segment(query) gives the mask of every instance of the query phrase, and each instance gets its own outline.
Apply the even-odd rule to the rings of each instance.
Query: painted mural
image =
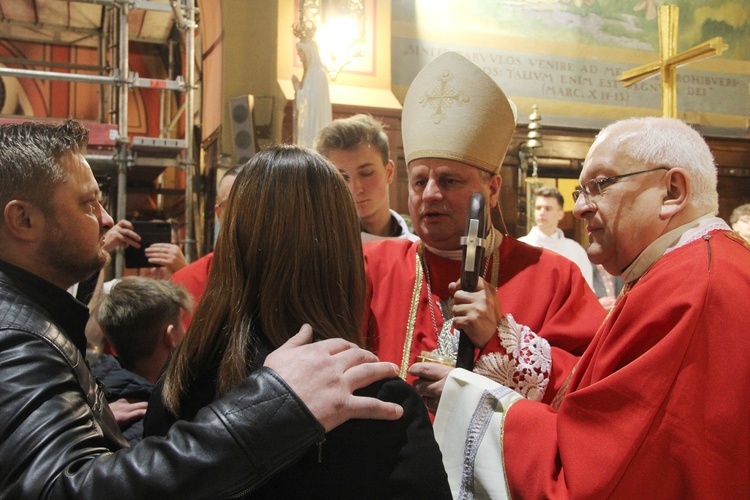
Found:
[[[678,73],[678,115],[691,123],[714,127],[747,130],[750,117],[750,16],[750,0],[659,1],[653,0],[394,0],[392,5],[393,27],[392,59],[394,90],[402,97],[417,72],[432,59],[444,51],[456,50],[484,69],[517,104],[521,113],[529,113],[533,104],[538,104],[543,115],[558,117],[561,124],[587,121],[593,126],[629,115],[658,115],[660,111],[660,84],[658,76],[626,88],[616,79],[622,72],[659,59],[657,6],[669,3],[680,7],[678,52],[720,35],[729,48],[723,55],[679,68]]]

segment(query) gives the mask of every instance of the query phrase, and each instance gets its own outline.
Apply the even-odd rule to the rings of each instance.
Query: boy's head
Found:
[[[108,293],[103,295],[92,313],[92,318],[100,327],[102,332],[113,348],[124,367],[129,368],[152,356],[158,349],[168,353],[177,346],[184,336],[182,314],[189,312],[192,306],[192,299],[184,288],[169,281],[137,276],[124,278],[113,286]]]

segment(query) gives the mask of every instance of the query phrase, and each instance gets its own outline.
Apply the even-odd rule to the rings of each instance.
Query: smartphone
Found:
[[[145,249],[152,244],[157,243],[171,243],[171,223],[164,221],[131,221],[133,225],[133,230],[141,237],[140,248],[135,248],[129,246],[125,248],[125,267],[132,268],[160,267],[160,265],[150,263],[145,254]]]

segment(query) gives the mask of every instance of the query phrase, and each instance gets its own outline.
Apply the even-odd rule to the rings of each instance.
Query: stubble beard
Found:
[[[68,242],[57,227],[44,246],[47,260],[52,269],[59,275],[67,277],[71,285],[88,279],[110,262],[110,255],[103,247],[103,239],[100,239],[100,244],[97,252],[87,257],[79,247]]]

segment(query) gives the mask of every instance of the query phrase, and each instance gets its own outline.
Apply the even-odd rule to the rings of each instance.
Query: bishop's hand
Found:
[[[454,302],[452,310],[453,314],[453,324],[454,328],[463,330],[469,337],[474,345],[479,348],[484,348],[495,333],[503,315],[497,296],[496,289],[482,278],[479,278],[476,292],[468,292],[461,289],[460,280],[449,284],[449,292],[453,295]]]
[[[419,362],[412,365],[408,371],[410,375],[418,377],[413,384],[417,393],[421,396],[425,405],[430,412],[436,413],[447,376],[456,368],[444,364],[431,362]]]

